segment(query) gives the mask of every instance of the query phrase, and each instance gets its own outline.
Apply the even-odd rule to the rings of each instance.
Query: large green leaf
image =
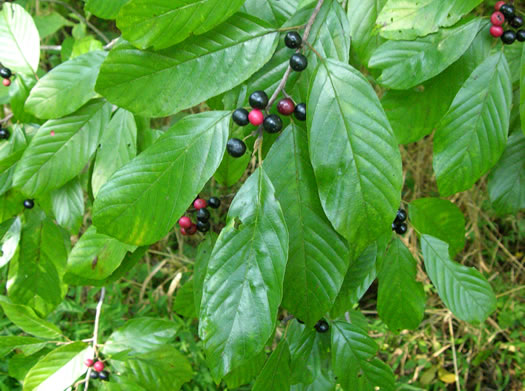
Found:
[[[369,67],[382,70],[382,74],[377,80],[384,86],[395,89],[407,89],[415,86],[439,74],[458,59],[468,48],[478,32],[480,24],[480,19],[475,19],[467,23],[453,28],[440,30],[436,33],[411,41],[389,41],[381,45],[370,58]]]
[[[30,355],[35,353],[43,348],[47,343],[47,341],[31,337],[19,336],[0,336],[0,355],[5,356],[15,349],[22,351],[26,355]]]
[[[288,343],[285,337],[280,342],[277,347],[268,359],[262,370],[258,376],[252,388],[253,391],[284,390],[289,390],[291,383],[290,352]]]
[[[288,233],[282,210],[275,196],[273,186],[263,169],[259,168],[245,183],[234,199],[229,211],[227,225],[221,232],[209,261],[200,312],[199,334],[205,343],[208,362],[214,378],[219,379],[236,367],[254,358],[262,349],[275,328],[277,312],[282,299],[284,275],[288,252]]]
[[[60,228],[42,212],[35,209],[30,213],[26,213],[26,222],[21,232],[20,249],[17,256],[10,263],[7,287],[8,296],[13,303],[26,305],[32,308],[41,315],[46,315],[62,302],[67,290],[62,280],[65,270],[69,247],[67,240]]]
[[[425,299],[425,295],[422,284],[416,281],[417,271],[417,262],[412,255],[399,238],[396,237],[391,244],[385,256],[378,266],[378,280],[379,284],[377,306],[378,313],[382,320],[387,324],[389,328],[395,331],[406,329],[415,329],[420,323],[424,315]]]
[[[374,340],[370,338],[364,330],[352,324],[340,321],[335,321],[332,326],[331,336],[332,358],[332,366],[338,382],[345,391],[349,391],[357,389],[362,390],[375,390],[377,386],[380,390],[391,391],[395,390],[395,380],[391,369],[376,358],[372,358],[377,353],[378,347]]]
[[[127,0],[86,0],[85,7],[86,10],[92,13],[99,18],[106,19],[115,19],[123,5],[129,1]]]
[[[245,153],[241,158],[235,158],[228,154],[225,154],[221,163],[214,175],[215,180],[220,184],[227,187],[232,186],[238,182],[243,175],[246,170],[251,159],[251,153]]]
[[[34,196],[60,187],[72,179],[82,171],[97,147],[100,136],[110,117],[111,106],[100,99],[87,104],[76,112],[64,118],[48,121],[41,127],[33,138],[16,167],[14,179],[14,186],[20,188],[23,193],[29,196]]]
[[[180,0],[176,1],[170,0],[131,0],[121,8],[117,18],[117,25],[122,33],[122,37],[137,47],[143,49],[153,46],[155,50],[163,49],[183,41],[193,34],[200,35],[218,25],[232,15],[240,8],[245,0]]]
[[[525,135],[525,45],[523,45],[521,61],[521,70],[520,77],[521,81],[520,90],[520,109],[521,123],[522,131]]]
[[[71,386],[75,381],[86,372],[87,368],[84,363],[86,359],[92,357],[93,353],[92,348],[81,342],[77,342],[59,347],[52,351],[40,360],[27,374],[23,383],[23,391],[29,391],[64,390]]]
[[[307,107],[312,107],[307,118],[308,124],[310,155],[318,185],[321,202],[328,218],[339,233],[344,236],[357,254],[361,253],[367,246],[382,234],[391,230],[392,217],[396,212],[400,202],[402,179],[401,158],[393,132],[374,90],[361,73],[350,66],[333,60],[327,60],[321,64],[311,83]]]
[[[38,31],[30,14],[20,5],[3,1],[2,10],[0,13],[0,46],[2,50],[0,54],[0,62],[14,72],[18,72],[26,74],[33,74],[38,68],[40,53],[40,40]]]
[[[395,0],[388,0],[377,19],[377,24],[381,26],[381,35],[388,39],[400,39],[409,40],[438,31],[439,27],[449,27],[453,25],[465,15],[483,1],[481,0],[450,0],[444,3],[442,0],[427,0],[417,1]]]
[[[207,271],[208,265],[217,237],[217,235],[211,231],[199,245],[195,259],[193,279],[194,281],[194,302],[196,313],[199,315],[204,286],[203,286]]]
[[[43,122],[28,112],[25,108],[25,104],[30,94],[31,90],[36,84],[37,80],[30,76],[22,74],[18,74],[9,88],[10,103],[14,118],[14,119],[20,123],[39,123]]]
[[[434,153],[433,166],[436,173],[438,187],[441,195],[447,196],[469,188],[498,161],[505,147],[508,133],[512,92],[510,73],[504,54],[500,52],[489,57],[475,69],[456,96],[449,110],[442,120],[435,134],[434,141]]]
[[[449,244],[450,256],[453,257],[463,249],[465,245],[465,219],[463,214],[457,206],[450,201],[436,198],[422,198],[412,201],[409,205],[409,215],[410,221],[419,234],[426,234],[431,235]]]
[[[63,227],[73,233],[78,233],[84,217],[84,196],[81,184],[79,179],[75,178],[60,188],[54,190],[49,194],[51,195],[52,209],[57,222]]]
[[[271,24],[272,26],[279,27],[289,19],[295,12],[298,6],[299,0],[289,0],[285,1],[279,0],[268,0],[264,1],[256,0],[246,0],[240,9],[240,11],[251,15],[255,15]]]
[[[436,288],[439,296],[456,317],[469,323],[478,324],[484,321],[494,310],[496,306],[496,298],[489,283],[481,273],[475,269],[464,266],[451,260],[448,250],[448,244],[429,235],[421,235],[421,245],[426,271],[433,284]]]
[[[247,362],[241,366],[236,368],[225,376],[223,380],[230,389],[236,389],[243,385],[250,384],[253,380],[260,372],[264,365],[267,359],[267,354],[263,351],[258,354],[255,358]]]
[[[168,233],[178,219],[185,211],[220,164],[227,142],[230,112],[207,112],[183,118],[167,131],[151,146],[142,153],[115,172],[108,182],[103,185],[98,194],[94,204],[93,221],[99,232],[112,236],[126,243],[140,245],[156,242]]]
[[[21,231],[21,222],[19,217],[4,221],[1,226],[2,230],[1,242],[0,251],[1,252],[0,259],[0,268],[6,265],[14,256],[19,244]]]
[[[510,136],[505,150],[500,160],[491,172],[488,181],[488,191],[491,202],[496,211],[500,214],[513,214],[525,208],[525,137],[523,133],[519,132],[515,132]]]
[[[307,136],[304,129],[292,123],[281,135],[268,154],[264,162],[265,170],[274,186],[277,198],[282,208],[290,234],[289,243],[289,254],[284,283],[283,306],[311,327],[331,308],[342,284],[350,260],[345,241],[335,231],[326,216],[320,202],[313,170],[309,160]]]
[[[40,118],[48,119],[59,118],[72,113],[96,96],[94,89],[99,69],[106,56],[107,53],[103,51],[92,51],[65,62],[53,69],[38,81],[32,89],[28,99],[25,104],[25,110]]]
[[[119,109],[113,116],[110,122],[102,135],[97,153],[93,172],[91,180],[93,195],[96,197],[100,188],[111,176],[114,172],[135,157],[137,153],[137,128],[133,114],[123,109]]]
[[[277,44],[278,34],[264,22],[247,15],[238,15],[204,35],[190,38],[184,42],[159,52],[138,50],[129,44],[124,43],[117,46],[111,51],[103,64],[97,81],[96,90],[114,104],[127,109],[134,113],[152,117],[166,116],[194,106],[214,96],[229,90],[244,81],[260,68],[271,57]]]
[[[40,338],[55,340],[61,338],[62,334],[59,328],[53,324],[37,316],[33,310],[29,307],[24,305],[13,304],[6,296],[0,296],[0,305],[2,308],[6,317],[17,326],[25,332]]]

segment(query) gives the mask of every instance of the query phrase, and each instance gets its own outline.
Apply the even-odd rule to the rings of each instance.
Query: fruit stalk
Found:
[[[101,311],[106,292],[105,287],[101,287],[100,296],[96,308],[94,327],[93,339],[92,341],[93,353],[92,357],[88,357],[92,359],[95,357],[96,353],[98,337],[100,319]],[[91,367],[87,370],[86,374],[84,391],[88,391],[89,385],[90,376],[92,369]]]

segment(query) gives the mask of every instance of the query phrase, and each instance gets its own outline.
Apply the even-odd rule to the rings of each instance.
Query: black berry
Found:
[[[304,323],[301,319],[297,318],[296,317],[297,322],[301,324],[305,324]]]
[[[11,69],[3,67],[5,68],[0,68],[0,76],[5,79],[9,79],[12,75]]]
[[[277,133],[282,130],[283,124],[281,118],[277,115],[272,114],[272,115],[267,116],[264,120],[263,125],[264,129],[269,133]]]
[[[519,28],[523,26],[523,19],[521,16],[517,15],[512,19],[511,20],[509,24],[513,27],[516,28]]]
[[[300,47],[302,43],[302,39],[300,35],[296,32],[295,31],[291,31],[286,34],[284,40],[287,47],[292,49],[296,49]]]
[[[395,232],[400,235],[404,235],[407,231],[407,225],[406,223],[402,223],[397,225],[396,225],[394,229]]]
[[[199,221],[208,221],[210,217],[210,213],[206,208],[202,208],[197,211],[196,216]]]
[[[516,36],[517,40],[521,42],[525,42],[525,30],[518,30],[516,34]]]
[[[300,121],[305,121],[306,119],[306,104],[304,103],[300,103],[295,107],[294,114],[296,119]]]
[[[34,206],[34,200],[30,199],[25,199],[27,200],[24,200],[23,204],[26,209],[32,209]]]
[[[265,109],[268,104],[268,98],[267,94],[263,91],[255,91],[250,95],[249,100],[250,106],[257,109]]]
[[[93,379],[98,379],[100,375],[99,373],[93,370],[92,370],[90,374],[90,378]]]
[[[319,320],[314,327],[315,327],[316,331],[320,333],[324,333],[328,331],[329,330],[329,326],[327,322],[324,320]]]
[[[510,44],[514,43],[517,37],[517,35],[514,31],[510,30],[506,30],[501,37],[502,42],[505,44]]]
[[[249,124],[249,119],[248,117],[249,113],[246,109],[240,108],[234,111],[232,115],[232,118],[235,123],[240,126],[245,126]]]
[[[99,376],[100,380],[104,381],[108,381],[109,379],[109,372],[105,371],[103,371],[99,373]]]
[[[502,5],[499,11],[503,13],[506,19],[507,20],[511,20],[514,18],[515,14],[515,7],[509,4],[505,4],[503,5]]]
[[[197,230],[204,233],[210,230],[210,222],[208,221],[197,220]]]
[[[307,68],[308,62],[307,58],[303,55],[299,53],[295,53],[290,59],[290,65],[293,70],[299,72],[304,70]]]
[[[227,151],[231,156],[236,158],[240,157],[244,155],[246,151],[246,147],[245,143],[241,140],[236,138],[233,138],[227,141]]]
[[[407,212],[403,209],[399,209],[397,212],[395,220],[395,222],[400,223],[406,221],[407,217]]]
[[[7,139],[9,138],[10,134],[11,133],[7,130],[8,129],[0,128],[0,139],[8,140]]]
[[[221,203],[220,199],[216,197],[211,197],[208,201],[208,206],[215,209],[219,208]]]

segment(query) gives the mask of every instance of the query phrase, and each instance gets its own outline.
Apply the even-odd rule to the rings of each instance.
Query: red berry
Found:
[[[503,28],[500,26],[496,26],[492,25],[490,29],[490,33],[493,37],[497,38],[502,36],[504,32]]]
[[[188,235],[194,235],[197,231],[197,225],[194,223],[193,223],[190,228],[186,229],[187,236]]]
[[[3,79],[2,83],[5,87],[9,87],[11,84],[11,83],[10,79]]]
[[[505,1],[498,1],[495,5],[495,10],[498,11],[499,11],[502,6],[506,4]]]
[[[100,372],[104,370],[105,366],[103,362],[99,361],[98,361],[94,363],[93,367],[95,371]]]
[[[285,99],[280,100],[278,104],[277,109],[280,114],[289,116],[289,115],[293,114],[293,113],[295,109],[295,105],[293,101],[289,98],[285,98]]]
[[[87,367],[89,367],[93,366],[94,362],[92,359],[86,359],[84,363]]]
[[[262,124],[264,120],[264,115],[261,110],[257,109],[253,109],[249,114],[248,118],[249,118],[250,123],[255,126],[258,126]]]
[[[197,210],[201,209],[206,208],[207,204],[206,200],[205,200],[201,198],[197,198],[194,202],[193,205]]]
[[[55,136],[55,131],[53,130],[51,130],[50,133],[51,136]]]
[[[502,12],[494,12],[491,16],[490,20],[493,26],[501,26],[505,22],[505,18]]]
[[[191,227],[192,222],[190,218],[186,216],[184,216],[180,218],[178,222],[180,227],[188,229],[187,228]]]

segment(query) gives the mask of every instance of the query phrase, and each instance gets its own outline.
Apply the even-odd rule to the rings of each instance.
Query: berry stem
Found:
[[[306,46],[316,54],[319,59],[323,61],[324,59],[325,58],[321,55],[320,54],[309,42],[305,41]]]
[[[284,27],[274,30],[280,32],[284,32],[296,30],[300,30],[305,28],[306,26],[306,24],[302,25],[288,27]]]
[[[99,300],[96,307],[96,312],[94,324],[94,330],[92,343],[93,349],[93,356],[88,358],[94,359],[96,355],[98,336],[100,319],[101,311],[106,291],[105,287],[101,287]],[[89,387],[90,373],[91,375],[92,368],[90,367],[87,371],[85,379],[85,384],[84,391],[87,391]]]

